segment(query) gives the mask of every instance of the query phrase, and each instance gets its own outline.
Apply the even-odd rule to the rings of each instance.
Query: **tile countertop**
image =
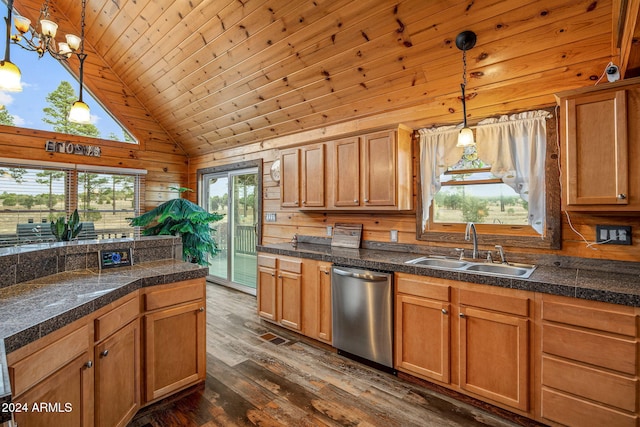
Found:
[[[174,259],[163,259],[154,261],[140,263],[133,266],[107,270],[87,269],[70,271],[47,276],[0,289],[0,405],[11,401],[8,371],[6,364],[6,354],[40,338],[140,288],[203,277],[208,274],[208,268]],[[0,422],[6,421],[11,414],[0,412]]]
[[[567,268],[539,265],[528,279],[500,277],[470,272],[452,271],[408,264],[404,262],[424,255],[414,253],[390,251],[386,250],[337,248],[322,244],[300,243],[294,247],[291,243],[281,243],[258,246],[258,251],[268,253],[320,260],[351,267],[413,274],[531,291],[624,305],[640,307],[640,274],[625,274],[608,271],[599,271],[591,269]]]

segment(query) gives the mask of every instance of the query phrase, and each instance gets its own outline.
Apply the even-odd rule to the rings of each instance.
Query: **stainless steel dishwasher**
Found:
[[[332,269],[332,322],[333,344],[341,353],[346,353],[374,363],[383,367],[393,368],[393,299],[392,274],[335,266]]]

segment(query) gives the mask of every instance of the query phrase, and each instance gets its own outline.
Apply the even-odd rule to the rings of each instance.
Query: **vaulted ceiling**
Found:
[[[453,42],[457,34],[466,29],[477,33],[477,44],[468,54],[467,108],[470,122],[495,114],[553,104],[553,92],[595,84],[610,60],[619,65],[624,77],[640,75],[639,0],[295,0],[87,0],[85,86],[138,138],[149,141],[156,139],[173,141],[192,157],[358,119],[399,121],[415,128],[438,124],[462,122],[460,87],[462,76],[462,55]],[[81,0],[50,0],[51,17],[60,23],[59,33],[78,32]],[[42,1],[14,0],[17,11],[35,21]],[[71,69],[78,67],[71,58]]]

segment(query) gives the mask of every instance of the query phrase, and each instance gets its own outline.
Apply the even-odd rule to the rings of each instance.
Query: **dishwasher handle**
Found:
[[[334,267],[333,270],[336,274],[343,276],[359,279],[371,281],[384,281],[388,280],[388,275],[361,274],[351,271],[347,271],[339,269]]]

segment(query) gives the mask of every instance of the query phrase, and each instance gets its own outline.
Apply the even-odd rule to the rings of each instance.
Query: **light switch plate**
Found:
[[[332,226],[327,226],[326,229],[326,235],[330,237],[332,236],[333,232]]]
[[[277,220],[277,214],[275,213],[265,213],[265,222],[276,222]]]
[[[596,243],[602,244],[631,245],[631,241],[632,231],[631,226],[609,225],[596,225]]]
[[[393,242],[398,242],[398,230],[390,230],[390,241]]]

